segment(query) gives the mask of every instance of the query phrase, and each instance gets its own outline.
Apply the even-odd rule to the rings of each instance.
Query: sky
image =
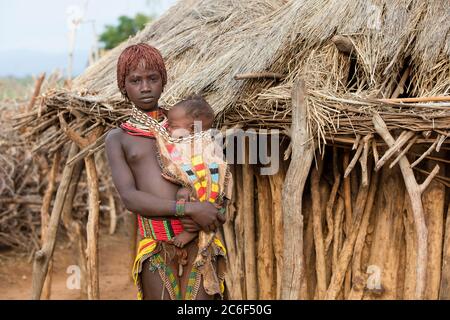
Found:
[[[97,34],[101,34],[106,25],[116,25],[120,15],[133,16],[139,12],[151,15],[159,16],[178,0],[13,0],[0,0],[0,77],[10,76],[21,77],[38,74],[42,72],[50,73],[56,69],[67,72],[68,58],[70,43],[69,38],[68,11],[70,7],[77,7],[83,14],[83,21],[76,31],[74,50],[74,75],[80,74],[86,66],[89,52],[94,42],[94,27]]]

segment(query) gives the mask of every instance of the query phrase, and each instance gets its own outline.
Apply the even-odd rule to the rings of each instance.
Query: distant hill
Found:
[[[6,77],[10,76],[19,77],[23,77],[40,74],[40,73],[45,72],[49,74],[56,69],[63,70],[65,71],[67,67],[68,57],[66,53],[48,53],[41,51],[15,50],[8,50],[4,51],[0,51],[0,77]],[[88,52],[84,51],[79,51],[74,54],[73,76],[80,74],[86,67],[88,59]]]

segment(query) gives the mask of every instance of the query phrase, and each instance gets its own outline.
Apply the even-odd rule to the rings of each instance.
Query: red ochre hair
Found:
[[[132,45],[123,50],[118,59],[117,68],[117,83],[121,92],[125,92],[125,79],[129,72],[137,67],[141,62],[145,68],[158,71],[161,75],[163,87],[167,84],[167,74],[165,65],[161,53],[156,48],[145,43],[140,43],[138,44]]]

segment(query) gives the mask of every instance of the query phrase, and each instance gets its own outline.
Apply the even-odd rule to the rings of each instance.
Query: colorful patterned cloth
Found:
[[[132,272],[134,281],[138,289],[138,299],[143,300],[143,292],[140,274],[145,261],[149,259],[150,270],[154,272],[158,272],[165,287],[169,293],[171,300],[195,300],[197,296],[199,288],[201,284],[202,274],[197,266],[193,265],[190,272],[184,297],[182,296],[180,286],[173,270],[168,265],[166,261],[167,257],[176,257],[184,249],[180,249],[165,241],[160,241],[150,238],[145,238],[140,241],[136,258],[134,263]],[[226,250],[220,240],[216,238],[209,248],[209,254],[214,257],[223,259],[226,255]],[[224,270],[223,265],[218,264],[217,276],[220,281],[220,294],[222,297],[224,290]]]
[[[165,178],[181,185],[190,190],[190,198],[201,202],[208,201],[224,208],[225,199],[231,199],[232,194],[232,178],[227,164],[224,160],[223,151],[211,135],[202,135],[190,142],[170,143],[157,134],[156,138],[158,149],[162,174]],[[206,292],[210,295],[221,294],[221,282],[224,280],[217,276],[218,272],[210,262],[217,258],[211,255],[210,247],[217,238],[214,232],[208,233],[200,231],[198,237],[198,244],[199,248],[197,256],[194,262],[194,266],[198,268],[203,277],[203,286]],[[222,261],[218,261],[218,270],[221,266]]]
[[[166,262],[165,257],[183,256],[183,249],[179,249],[172,244],[167,242],[184,230],[179,219],[150,219],[137,214],[139,228],[142,239],[139,244],[138,252],[134,264],[132,272],[134,281],[138,288],[138,299],[143,299],[143,292],[140,275],[143,263],[148,259],[150,263],[150,267],[151,271],[158,272],[172,300],[186,299],[187,300],[195,300],[198,292],[202,277],[206,292],[211,295],[216,294],[223,296],[224,288],[225,258],[226,254],[226,250],[221,241],[216,236],[212,237],[210,243],[201,250],[202,264],[194,263],[190,272],[185,296],[181,297],[181,292],[176,275]],[[143,127],[131,118],[120,126],[127,134],[151,138],[155,138],[155,133]],[[159,156],[160,164],[163,171],[163,176],[175,183],[181,183],[179,177],[171,174],[163,164],[162,157]],[[159,120],[163,127],[166,127],[166,118],[161,110],[151,112],[146,114]],[[215,201],[219,195],[218,188],[213,187],[217,192],[212,194],[211,202]],[[207,290],[211,286],[206,283],[215,283],[214,290]],[[208,186],[204,182],[202,187]]]

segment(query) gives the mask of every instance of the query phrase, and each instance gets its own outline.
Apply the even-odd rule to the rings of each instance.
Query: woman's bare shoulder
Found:
[[[109,131],[105,138],[105,142],[107,145],[113,143],[113,144],[120,143],[122,135],[123,135],[123,130],[120,128],[114,128]]]

